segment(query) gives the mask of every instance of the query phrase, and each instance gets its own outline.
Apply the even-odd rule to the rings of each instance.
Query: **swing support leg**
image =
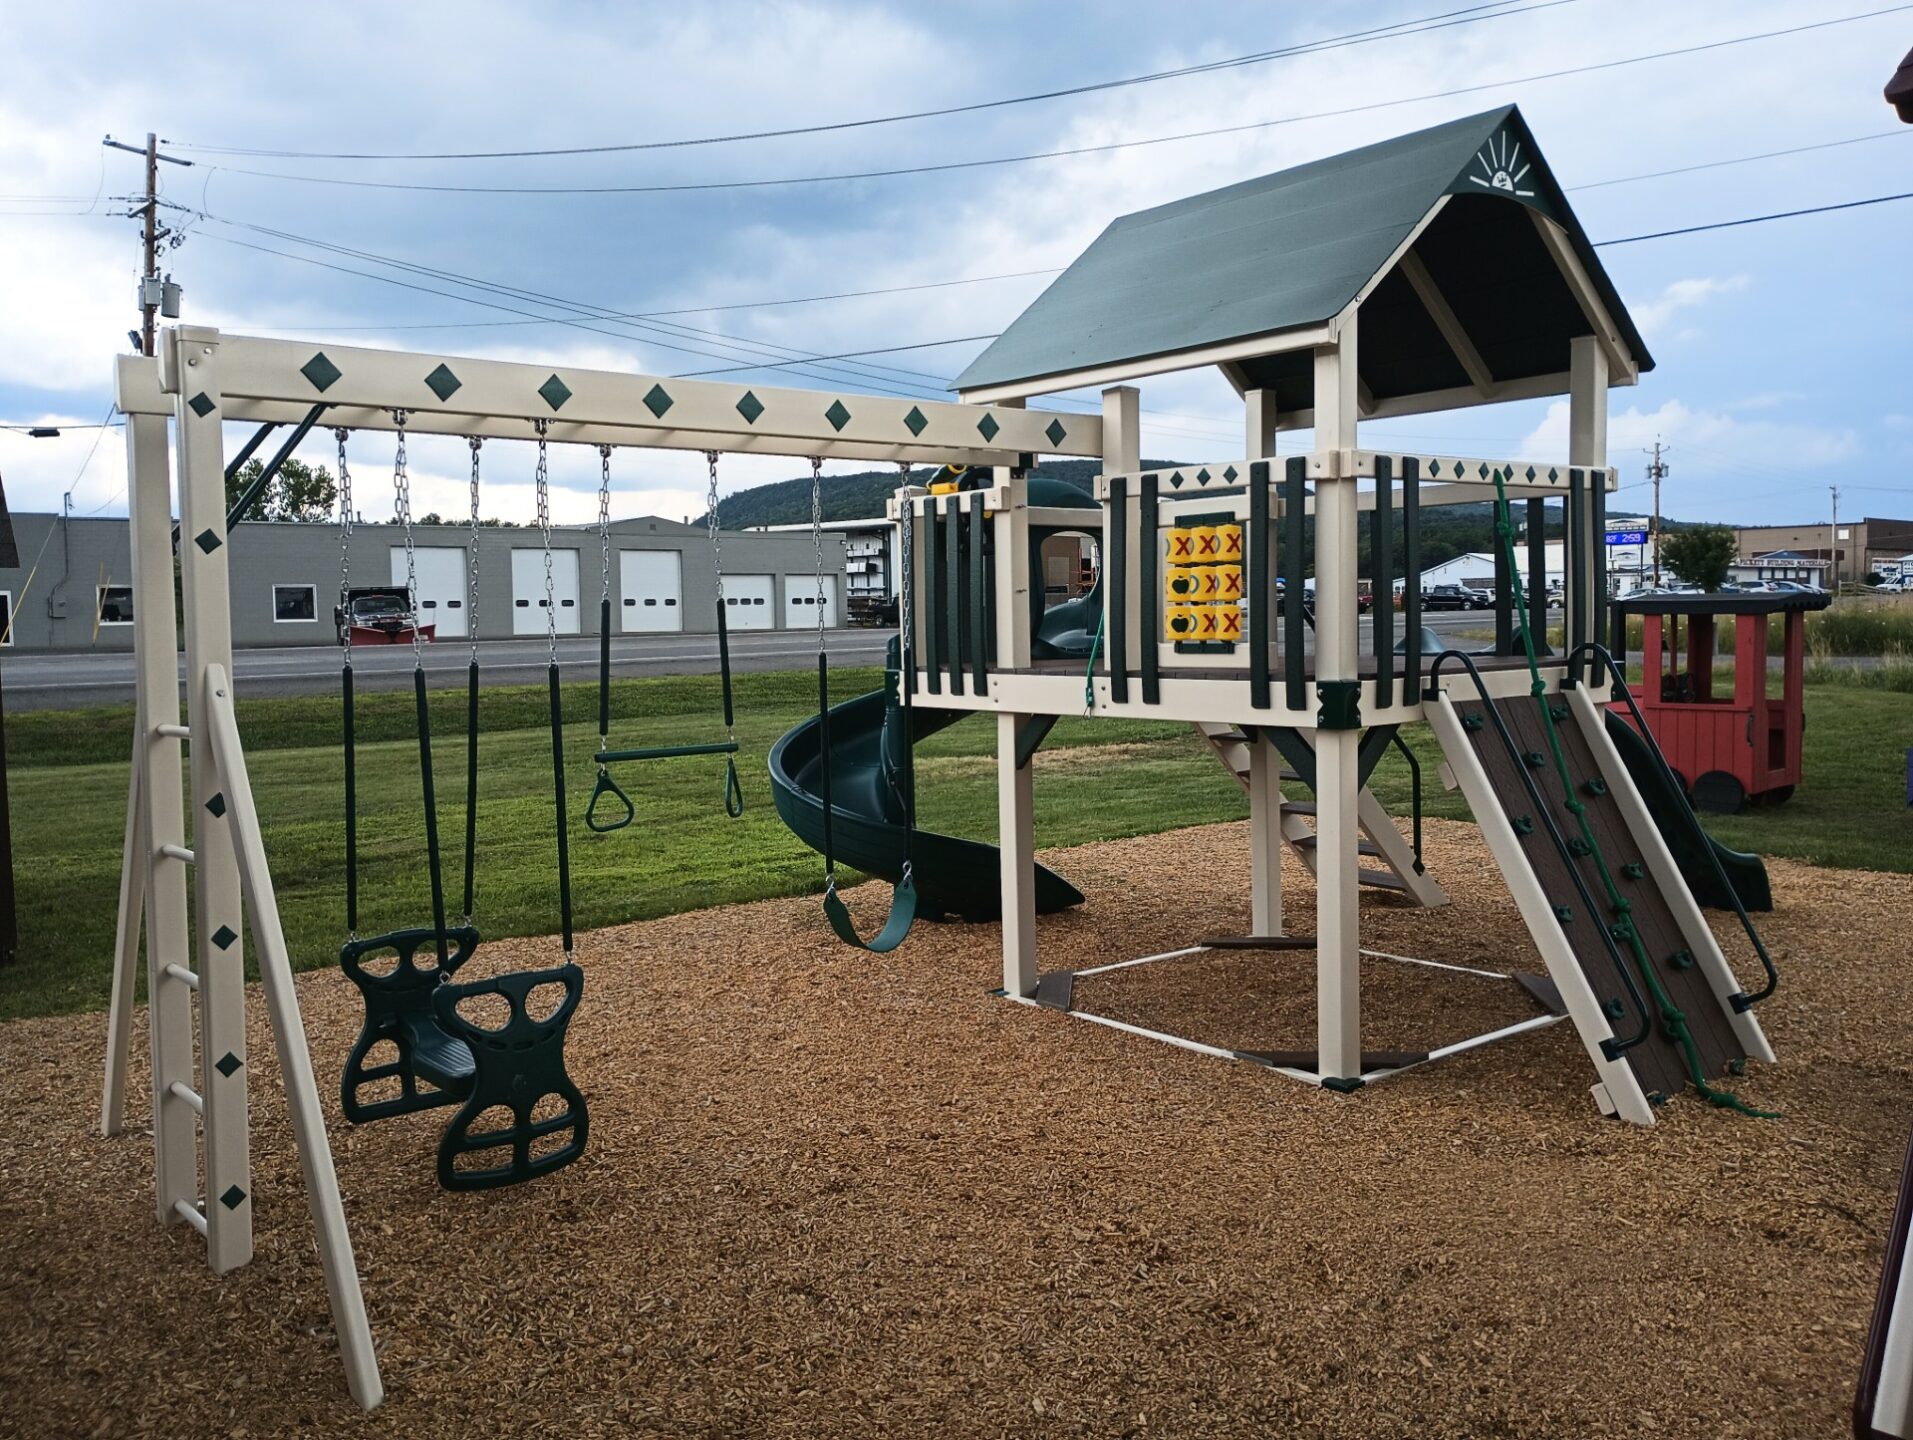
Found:
[[[1038,979],[1037,963],[1033,823],[1033,767],[1016,765],[1017,733],[1030,716],[1004,712],[997,716],[998,798],[1003,930],[1003,989],[1011,996],[1025,997],[1035,993]]]

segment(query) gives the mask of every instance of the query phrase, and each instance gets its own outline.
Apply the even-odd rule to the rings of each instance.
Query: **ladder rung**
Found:
[[[168,963],[163,967],[162,974],[167,977],[182,982],[196,991],[199,987],[199,977],[196,972],[190,970],[176,963]]]
[[[195,854],[192,849],[168,842],[161,844],[158,852],[163,856],[188,864],[195,863]]]
[[[191,740],[191,731],[189,726],[173,723],[161,723],[155,727],[156,733],[162,737],[186,740]]]
[[[195,1203],[181,1199],[174,1202],[174,1211],[189,1223],[202,1236],[209,1234],[206,1216]]]
[[[190,1087],[179,1081],[169,1083],[168,1092],[172,1095],[188,1104],[197,1114],[204,1115],[204,1104],[201,1096]]]

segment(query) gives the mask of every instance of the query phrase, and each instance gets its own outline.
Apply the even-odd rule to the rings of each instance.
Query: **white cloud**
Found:
[[[1746,291],[1752,281],[1748,275],[1737,274],[1732,276],[1686,278],[1671,282],[1654,299],[1629,305],[1629,312],[1650,343],[1678,312],[1696,308],[1717,297]],[[1694,331],[1685,331],[1674,338],[1690,338]]]

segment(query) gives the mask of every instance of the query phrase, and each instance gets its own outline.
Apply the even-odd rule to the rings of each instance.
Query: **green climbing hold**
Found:
[[[1535,829],[1535,823],[1532,817],[1527,815],[1514,817],[1512,824],[1516,833],[1522,835],[1528,835],[1533,833]]]
[[[1597,777],[1584,782],[1583,789],[1588,795],[1596,797],[1605,796],[1608,792],[1608,788],[1605,782]]]
[[[1645,868],[1640,862],[1628,862],[1621,867],[1621,872],[1624,877],[1631,880],[1639,880],[1645,878]]]
[[[1691,952],[1684,949],[1674,953],[1670,958],[1669,963],[1677,970],[1687,970],[1692,968],[1695,962]]]
[[[1625,1004],[1619,997],[1611,997],[1604,1004],[1603,1009],[1608,1018],[1615,1020],[1621,1019],[1625,1013]]]
[[[1546,764],[1546,757],[1541,751],[1530,751],[1523,754],[1523,761],[1531,768],[1540,769]]]
[[[1567,905],[1558,905],[1553,907],[1556,918],[1563,924],[1571,923],[1573,916],[1572,907]]]
[[[1467,713],[1462,716],[1462,725],[1466,731],[1477,732],[1483,729],[1485,724],[1485,717],[1478,713]]]
[[[1567,842],[1570,853],[1578,857],[1584,857],[1592,853],[1592,847],[1586,839],[1577,836],[1572,838]]]

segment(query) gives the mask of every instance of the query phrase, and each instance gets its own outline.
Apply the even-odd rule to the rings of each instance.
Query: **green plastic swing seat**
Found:
[[[583,1154],[588,1134],[588,1107],[563,1067],[563,1045],[568,1022],[582,995],[583,971],[572,961],[546,970],[516,972],[470,983],[453,983],[451,976],[475,954],[480,936],[473,926],[445,930],[446,955],[439,961],[439,932],[426,926],[355,939],[341,948],[341,966],[365,996],[367,1016],[343,1069],[341,1102],[348,1121],[360,1123],[452,1104],[460,1105],[441,1138],[437,1158],[438,1180],[448,1191],[480,1190],[521,1183],[563,1167]],[[563,997],[549,1015],[535,1019],[527,1005],[532,992],[551,985],[563,987]],[[486,996],[503,998],[510,1012],[500,1025],[481,1024],[471,1002]],[[503,1110],[510,1122],[474,1132],[474,1123]],[[376,1047],[391,1044],[394,1058],[368,1063]],[[561,1102],[555,1114],[537,1114],[548,1096]],[[390,1088],[396,1080],[398,1093],[372,1097],[367,1091]],[[473,1164],[470,1157],[493,1157],[495,1163]],[[391,955],[390,969],[374,958]]]

